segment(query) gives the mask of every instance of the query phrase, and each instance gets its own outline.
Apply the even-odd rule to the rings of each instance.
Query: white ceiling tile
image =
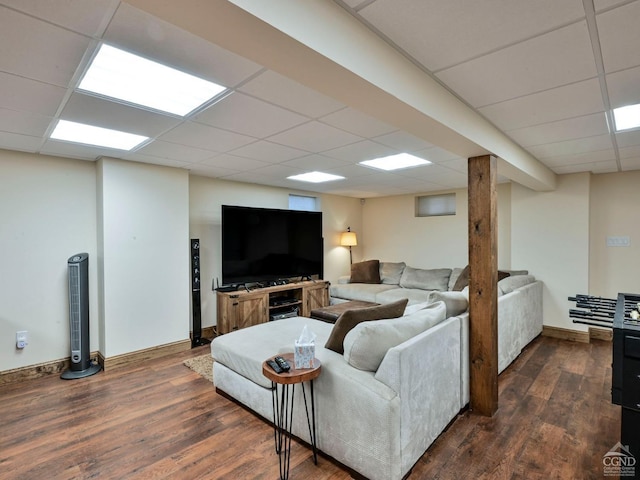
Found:
[[[88,1],[66,0],[2,0],[1,3],[28,14],[37,17],[91,37],[102,34],[107,23],[115,11],[119,0],[94,0]]]
[[[29,152],[37,152],[43,140],[39,137],[30,136],[19,134],[4,132],[0,132],[0,142],[1,148],[6,149]]]
[[[637,157],[622,159],[621,161],[622,171],[640,170],[640,156],[637,156]]]
[[[267,137],[308,121],[309,118],[292,112],[241,93],[235,93],[214,104],[195,117],[196,121],[220,128],[260,138]]]
[[[362,138],[349,133],[316,121],[311,121],[276,135],[269,137],[270,141],[295,148],[316,153],[342,146],[359,141]]]
[[[509,130],[600,112],[604,112],[604,106],[601,95],[599,82],[597,78],[588,80],[548,90],[506,101],[483,107],[479,109],[482,114],[500,128],[504,130]]]
[[[245,157],[269,163],[278,163],[295,158],[308,155],[308,152],[278,144],[261,140],[228,152],[234,155]]]
[[[396,128],[391,126],[372,117],[362,113],[352,108],[348,107],[320,118],[320,121],[362,137],[371,137],[385,134],[397,130]]]
[[[603,13],[596,16],[602,54],[606,73],[611,73],[623,69],[640,65],[640,30],[638,23],[640,16],[640,2],[636,1]]]
[[[379,173],[380,171],[357,164],[351,164],[349,165],[339,166],[331,168],[326,170],[327,173],[330,173],[343,176],[350,179],[354,179],[360,177],[373,175]]]
[[[607,9],[613,7],[622,3],[625,3],[629,1],[627,0],[594,0],[594,7],[596,12],[599,12],[605,9]]]
[[[210,150],[222,153],[253,142],[255,138],[218,129],[214,127],[192,122],[186,122],[167,133],[162,135],[160,139],[165,141],[192,146],[198,148]]]
[[[524,147],[538,145],[594,136],[601,135],[609,133],[606,116],[603,112],[600,113],[579,117],[508,131],[508,135],[515,141]]]
[[[306,171],[325,171],[328,169],[346,165],[343,161],[322,155],[314,154],[313,155],[309,155],[284,162],[284,165],[290,166],[302,169]]]
[[[640,143],[639,145],[626,147],[622,148],[619,149],[620,158],[623,159],[627,159],[631,158],[640,157]]]
[[[201,164],[192,164],[185,167],[189,169],[190,174],[203,176],[210,177],[223,177],[238,173],[236,170],[220,167]]]
[[[421,139],[403,131],[397,131],[391,133],[375,137],[374,140],[375,141],[396,149],[401,152],[405,152],[405,153],[423,150],[435,146]]]
[[[272,71],[265,71],[242,86],[238,90],[252,95],[272,103],[313,118],[318,118],[343,108],[344,104]]]
[[[544,158],[543,163],[548,166],[552,167],[568,165],[583,164],[606,161],[615,160],[615,152],[612,148],[610,149],[596,151],[592,151],[579,154],[562,155],[558,156]]]
[[[582,139],[572,140],[530,147],[526,148],[536,157],[540,159],[556,156],[563,155],[585,153],[592,151],[599,151],[613,148],[611,138],[608,134]]]
[[[238,56],[222,48],[166,22],[160,20],[121,1],[117,11],[104,36],[106,42],[135,53],[227,87],[234,87],[259,71],[262,67],[253,62]]]
[[[76,92],[71,95],[60,115],[62,119],[147,136],[152,138],[180,124],[182,120],[175,117],[162,114],[139,108]]]
[[[373,159],[390,155],[400,153],[397,149],[375,142],[368,140],[365,140],[345,146],[334,149],[324,152],[324,155],[330,156],[337,159],[348,161],[356,162]]]
[[[51,117],[46,116],[31,112],[19,111],[0,108],[0,131],[25,135],[29,136],[40,137],[44,135],[52,121]]]
[[[609,160],[611,161],[597,162],[593,163],[576,165],[558,166],[553,168],[553,171],[558,174],[565,174],[585,172],[591,172],[595,174],[602,173],[613,173],[618,171],[617,165],[614,160]]]
[[[188,164],[188,162],[178,160],[165,157],[160,157],[137,152],[135,153],[128,153],[122,156],[122,159],[144,163],[167,166],[177,168],[185,168]]]
[[[640,67],[636,67],[607,75],[606,80],[611,107],[615,108],[632,104],[640,103]]]
[[[252,159],[245,158],[227,154],[223,154],[208,158],[200,162],[203,165],[210,166],[208,167],[224,168],[237,171],[247,171],[261,168],[268,165],[267,163]]]
[[[586,22],[580,22],[447,69],[437,73],[438,77],[473,106],[480,107],[506,100],[594,77],[597,74]]]
[[[183,163],[187,163],[200,162],[217,154],[209,150],[199,149],[183,145],[155,140],[135,152],[138,154],[147,155],[167,159],[177,160]]]
[[[632,146],[640,145],[640,129],[635,130],[616,133],[616,141],[619,147],[622,148]]]
[[[0,107],[16,110],[21,110],[48,116],[54,116],[66,92],[66,89],[56,86],[5,73],[0,72],[0,92],[12,93],[0,95]]]
[[[107,156],[113,158],[121,158],[126,152],[122,150],[118,150],[91,146],[53,140],[50,139],[46,141],[41,149],[40,153],[49,155],[60,156],[83,159],[92,161],[102,156]]]
[[[433,163],[438,163],[460,158],[459,156],[450,152],[439,147],[433,147],[412,152],[415,155],[425,159]]]
[[[71,79],[91,42],[91,40],[78,34],[0,6],[0,32],[2,32],[2,48],[0,48],[0,63],[2,71],[63,87],[67,87]]]
[[[379,0],[359,11],[359,14],[430,70],[435,71],[467,60],[575,21],[584,16],[581,0],[545,0],[533,2],[526,0],[485,0],[481,2],[471,2],[467,0]]]

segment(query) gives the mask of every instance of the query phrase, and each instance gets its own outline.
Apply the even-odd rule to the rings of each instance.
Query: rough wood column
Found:
[[[468,158],[468,243],[470,272],[469,295],[470,328],[469,332],[470,368],[470,408],[476,413],[490,417],[498,410],[498,378],[497,281],[497,158],[490,155]]]

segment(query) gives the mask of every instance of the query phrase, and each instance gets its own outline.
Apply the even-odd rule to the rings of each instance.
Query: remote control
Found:
[[[279,365],[282,370],[282,371],[287,372],[290,370],[290,366],[286,360],[282,357],[277,355],[274,359],[275,362]]]
[[[267,360],[267,362],[266,363],[278,374],[283,372],[282,368],[273,360]]]

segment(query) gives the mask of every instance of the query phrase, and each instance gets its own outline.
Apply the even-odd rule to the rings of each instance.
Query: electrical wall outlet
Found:
[[[25,348],[28,344],[28,332],[26,331],[20,331],[16,332],[16,348],[21,349]]]

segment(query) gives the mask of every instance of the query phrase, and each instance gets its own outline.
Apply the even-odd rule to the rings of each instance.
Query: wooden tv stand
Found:
[[[327,306],[329,304],[328,281],[317,280],[315,281],[304,281],[282,285],[259,288],[250,291],[244,290],[229,292],[216,292],[217,302],[217,328],[218,334],[224,334],[239,329],[269,321],[271,315],[290,312],[297,307],[299,316],[309,317],[311,310]]]

